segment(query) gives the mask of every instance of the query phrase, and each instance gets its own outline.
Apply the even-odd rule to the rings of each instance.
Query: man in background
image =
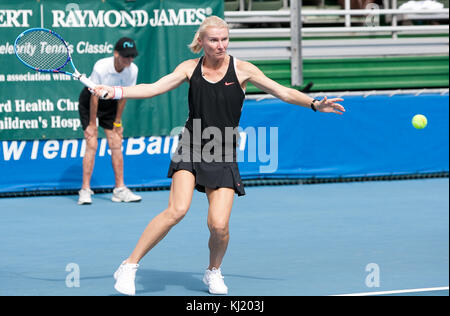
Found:
[[[89,88],[84,88],[79,97],[79,111],[81,123],[84,131],[84,137],[86,141],[86,149],[83,161],[83,174],[82,187],[79,193],[79,197],[78,204],[91,204],[92,200],[91,196],[93,192],[90,187],[91,178],[93,171],[98,144],[98,136],[97,117],[99,126],[103,128],[111,151],[112,165],[115,177],[115,187],[113,191],[112,201],[117,202],[139,202],[142,198],[134,193],[124,185],[124,181],[122,145],[123,136],[122,115],[126,103],[126,99],[118,100],[103,100],[90,93]],[[96,84],[115,86],[131,86],[136,85],[138,72],[138,68],[133,62],[138,54],[135,42],[131,38],[123,37],[116,44],[114,49],[113,56],[101,59],[95,63],[90,79]]]

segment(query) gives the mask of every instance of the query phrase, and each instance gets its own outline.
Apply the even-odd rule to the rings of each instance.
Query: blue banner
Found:
[[[316,112],[273,99],[259,101],[245,100],[240,125],[240,141],[238,149],[239,168],[243,179],[268,178],[325,178],[394,175],[439,172],[449,172],[449,102],[448,95],[428,94],[418,96],[412,95],[351,96],[344,99],[346,112],[343,116]],[[64,140],[2,141],[0,147],[0,192],[15,192],[41,190],[68,190],[80,188],[82,178],[82,159],[85,148],[84,139]],[[178,137],[174,131],[173,136],[156,136],[125,139],[123,143],[125,182],[131,188],[169,185],[171,180],[166,178],[171,155],[178,144]],[[105,139],[100,139],[91,185],[94,189],[114,187],[114,181],[110,153]],[[415,129],[410,122],[414,114],[424,114],[428,120],[428,126],[421,130]]]

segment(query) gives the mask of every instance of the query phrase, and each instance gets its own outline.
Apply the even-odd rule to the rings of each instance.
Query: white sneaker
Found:
[[[209,288],[209,293],[214,294],[226,294],[228,293],[228,289],[223,280],[224,279],[221,273],[220,267],[219,269],[214,268],[211,270],[207,269],[204,274],[203,281]]]
[[[142,197],[133,193],[131,190],[124,186],[125,187],[118,188],[114,188],[113,192],[112,201],[115,202],[137,202],[141,201]]]
[[[80,205],[89,204],[93,203],[92,202],[91,194],[92,195],[95,193],[90,189],[81,189],[79,192],[79,196],[78,203]]]
[[[114,278],[116,281],[114,288],[119,292],[126,295],[135,295],[135,277],[137,270],[139,266],[138,264],[131,264],[123,262],[114,274]]]

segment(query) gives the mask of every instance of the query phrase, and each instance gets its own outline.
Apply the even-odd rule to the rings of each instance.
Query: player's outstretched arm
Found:
[[[191,61],[185,61],[178,66],[173,72],[163,77],[154,83],[150,84],[140,84],[128,87],[113,87],[101,85],[97,86],[93,91],[94,94],[100,97],[104,94],[105,90],[109,94],[103,99],[138,99],[151,98],[158,95],[163,94],[178,87],[184,82],[188,80],[188,75],[190,67],[192,63]]]
[[[344,107],[337,102],[344,101],[340,98],[329,99],[326,97],[319,101],[314,101],[315,99],[297,90],[283,86],[282,85],[267,77],[259,68],[248,62],[241,61],[239,64],[239,72],[243,75],[245,80],[252,83],[254,85],[265,92],[274,96],[284,101],[285,102],[310,108],[313,101],[316,111],[341,114],[345,111]]]

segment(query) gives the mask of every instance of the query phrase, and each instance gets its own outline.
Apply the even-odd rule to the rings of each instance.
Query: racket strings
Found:
[[[27,64],[32,67],[41,70],[55,70],[63,68],[69,60],[69,52],[67,47],[61,39],[49,32],[40,30],[32,31],[25,34],[17,41],[16,48],[17,55]]]

